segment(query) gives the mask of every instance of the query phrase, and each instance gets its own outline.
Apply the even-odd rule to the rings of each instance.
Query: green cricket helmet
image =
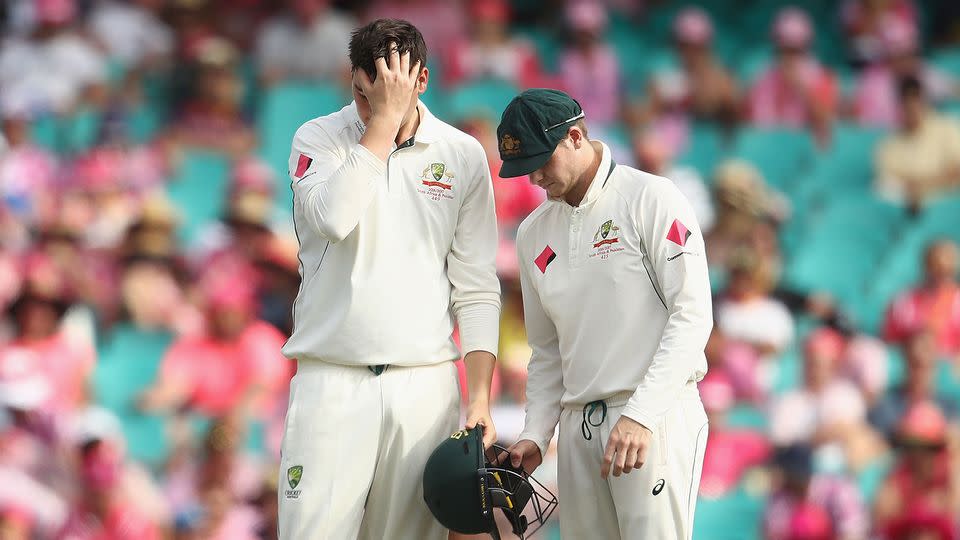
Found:
[[[504,447],[494,445],[484,452],[481,426],[456,432],[435,449],[427,461],[423,475],[424,500],[434,516],[446,529],[465,534],[491,534],[495,540],[500,538],[493,514],[494,508],[500,508],[510,523],[515,534],[523,539],[525,534],[533,534],[542,526],[556,508],[557,498],[539,482],[521,469],[512,467],[507,458],[503,464],[498,462],[497,456],[508,453]]]

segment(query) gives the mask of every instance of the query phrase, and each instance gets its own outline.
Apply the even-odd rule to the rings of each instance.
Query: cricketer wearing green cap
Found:
[[[540,463],[559,424],[558,467],[561,536],[568,538],[669,540],[690,539],[707,433],[707,420],[696,386],[708,370],[703,350],[712,328],[711,299],[703,237],[691,206],[670,180],[613,162],[608,146],[587,136],[585,113],[574,98],[553,89],[529,89],[513,99],[504,112],[498,130],[502,178],[524,176],[547,192],[548,198],[523,221],[516,236],[527,338],[533,352],[528,367],[525,426],[517,442],[508,449],[511,465],[532,472]]]

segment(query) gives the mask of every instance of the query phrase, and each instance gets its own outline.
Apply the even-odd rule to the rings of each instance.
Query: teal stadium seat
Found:
[[[716,499],[702,497],[698,499],[695,516],[693,538],[697,540],[760,540],[761,519],[765,502],[762,498],[749,493],[740,486],[733,492],[723,497]]]
[[[156,380],[162,357],[172,341],[172,336],[169,332],[141,330],[128,323],[120,323],[105,336],[98,350],[98,362],[92,377],[92,391],[97,402],[117,415],[121,422],[130,455],[134,459],[142,461],[155,468],[162,464],[170,450],[166,434],[166,417],[162,415],[144,414],[137,409],[136,400]]]
[[[227,158],[221,154],[205,151],[191,150],[186,152],[173,178],[167,185],[167,193],[171,201],[181,210],[184,218],[178,231],[180,240],[188,245],[195,240],[203,225],[221,218],[225,207],[225,200],[229,179],[229,163]]]
[[[676,159],[677,164],[691,166],[696,168],[705,182],[712,184],[713,180],[714,170],[720,161],[723,151],[723,139],[721,131],[715,125],[706,123],[692,123],[687,146]]]
[[[488,79],[469,82],[452,90],[446,103],[446,111],[449,117],[449,121],[455,123],[467,118],[479,116],[487,118],[493,122],[498,123],[502,112],[510,102],[519,92],[517,87],[507,82],[493,79]]]
[[[732,155],[744,159],[754,164],[763,174],[768,185],[782,191],[786,190],[811,164],[814,156],[814,148],[812,140],[808,133],[804,131],[773,128],[763,128],[743,127],[735,138]]]
[[[297,129],[308,120],[335,112],[350,102],[345,91],[333,84],[284,83],[265,91],[260,102],[258,127],[261,144],[261,154],[267,163],[274,168],[280,185],[278,193],[289,193],[288,161],[293,137]],[[289,198],[279,196],[284,203],[289,203]]]

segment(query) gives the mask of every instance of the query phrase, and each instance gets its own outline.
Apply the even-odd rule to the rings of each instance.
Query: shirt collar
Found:
[[[439,128],[441,123],[429,110],[423,102],[418,100],[418,108],[420,112],[420,123],[414,138],[415,143],[422,143],[429,144],[437,142],[442,138]],[[366,127],[360,118],[356,107],[356,103],[354,100],[351,104],[354,118],[354,128],[361,137],[365,131]]]
[[[583,199],[578,206],[581,207],[588,205],[598,199],[609,178],[616,164],[613,162],[611,153],[607,145],[599,141],[595,141],[600,143],[601,147],[601,160],[600,165]],[[551,200],[570,206],[562,197]]]

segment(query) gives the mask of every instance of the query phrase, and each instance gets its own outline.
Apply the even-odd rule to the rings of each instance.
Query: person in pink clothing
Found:
[[[25,108],[21,107],[7,99],[0,98],[0,136],[6,139],[8,147],[5,151],[0,151],[0,201],[15,218],[20,226],[38,222],[48,218],[54,212],[56,177],[58,166],[56,156],[34,143],[31,136],[31,116]]]
[[[116,444],[106,440],[96,439],[82,445],[79,452],[79,490],[81,494],[71,511],[63,528],[56,536],[56,540],[160,540],[162,536],[159,527],[141,514],[122,487],[123,468],[123,452]]]
[[[720,498],[736,488],[746,471],[753,467],[763,464],[768,458],[771,451],[771,445],[763,434],[752,430],[726,427],[726,414],[734,403],[734,388],[726,375],[721,371],[711,371],[698,385],[710,425],[700,485],[700,496],[708,498]]]
[[[605,7],[596,0],[572,0],[566,6],[565,19],[571,33],[572,41],[562,53],[560,59],[560,75],[562,88],[579,102],[584,109],[591,112],[591,128],[602,128],[618,121],[623,98],[621,82],[620,61],[614,49],[602,40],[608,21]]]
[[[774,41],[777,48],[777,59],[753,85],[748,100],[748,116],[755,125],[811,129],[821,142],[825,142],[829,134],[829,127],[836,112],[839,94],[837,82],[833,74],[818,61],[811,51],[813,32],[812,22],[807,14],[798,8],[790,7],[784,9],[777,15],[773,28]]]
[[[511,36],[509,32],[510,6],[506,0],[477,0],[469,4],[469,30],[465,35],[438,49],[443,53],[443,84],[449,87],[460,85],[478,79],[491,78],[509,82],[520,87],[543,86],[543,75],[536,49],[533,44],[523,39]]]
[[[863,70],[857,82],[853,97],[853,113],[859,122],[866,125],[890,128],[898,127],[901,121],[898,94],[898,80],[904,77],[915,77],[921,82],[925,95],[934,103],[958,96],[958,86],[954,77],[925,63],[920,53],[917,30],[914,26],[896,19],[884,26],[881,34],[882,56]]]
[[[956,279],[960,255],[956,245],[948,240],[933,242],[927,249],[924,256],[925,280],[920,285],[897,296],[888,308],[882,332],[885,340],[892,343],[902,343],[914,333],[925,330],[933,334],[939,354],[954,357],[960,356],[960,284]]]
[[[421,31],[428,51],[440,51],[465,35],[468,24],[468,14],[464,8],[467,2],[454,2],[447,0],[375,0],[366,4],[364,23],[383,18],[402,19],[409,22]]]
[[[840,16],[850,50],[851,60],[856,66],[872,63],[882,58],[884,54],[884,36],[893,26],[904,25],[915,27],[918,23],[916,11],[913,0],[844,0],[840,10]]]
[[[189,335],[182,337],[173,343],[162,361],[158,382],[142,396],[141,406],[147,410],[168,410],[185,406],[210,417],[249,413],[263,415],[272,396],[284,386],[290,375],[290,363],[279,354],[285,340],[284,336],[272,326],[254,318],[255,303],[254,292],[249,283],[236,279],[226,279],[207,293],[206,328],[198,335]]]
[[[96,353],[91,347],[68,337],[60,331],[60,321],[71,303],[64,285],[64,279],[55,269],[49,259],[40,256],[34,258],[26,271],[28,278],[20,295],[10,308],[16,327],[16,335],[10,342],[0,347],[0,363],[17,362],[33,363],[46,374],[53,386],[53,391],[43,408],[54,413],[70,412],[86,402],[88,379],[96,362]]]

